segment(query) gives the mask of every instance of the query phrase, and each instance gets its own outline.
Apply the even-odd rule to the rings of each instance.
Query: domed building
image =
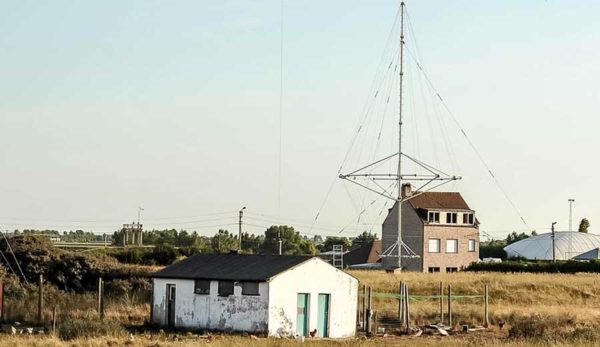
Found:
[[[594,254],[598,255],[600,246],[600,235],[578,232],[565,232],[555,232],[555,254],[557,260],[580,259],[590,259],[589,256]],[[508,258],[522,257],[531,260],[553,260],[552,237],[552,232],[539,235],[530,237],[511,244],[504,248]]]

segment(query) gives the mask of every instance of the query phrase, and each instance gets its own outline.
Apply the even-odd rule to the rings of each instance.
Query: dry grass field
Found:
[[[396,293],[401,280],[409,284],[410,294],[422,296],[435,295],[440,281],[452,285],[453,295],[481,295],[485,284],[489,285],[490,295],[490,317],[492,325],[489,331],[465,334],[459,333],[449,337],[427,336],[415,337],[359,338],[339,341],[323,340],[306,340],[303,345],[310,346],[434,346],[442,343],[449,346],[463,346],[500,345],[504,346],[595,345],[600,341],[600,286],[597,285],[600,275],[592,274],[563,275],[559,274],[517,274],[483,273],[427,274],[416,273],[388,274],[381,271],[351,271],[350,273],[378,293]],[[133,341],[129,336],[131,327],[140,326],[149,317],[149,304],[140,298],[127,296],[108,298],[106,309],[106,321],[96,322],[96,302],[94,294],[71,294],[49,289],[46,301],[46,316],[49,320],[52,305],[59,305],[59,322],[80,322],[69,327],[78,336],[68,341],[53,337],[0,335],[0,346],[196,346],[200,345],[221,346],[297,346],[298,341],[269,338],[252,339],[240,336],[213,337],[208,338],[186,333],[172,334],[154,331],[132,331]],[[481,298],[467,298],[453,300],[453,317],[457,329],[462,324],[476,325],[481,324],[483,308]],[[430,299],[411,300],[411,317],[414,324],[420,325],[437,322],[438,301]],[[11,305],[12,314],[30,319],[35,311],[36,300],[33,296]],[[397,299],[376,297],[373,301],[373,308],[380,312],[397,312]],[[504,320],[506,324],[502,330],[496,324]],[[92,326],[101,327],[94,332]]]

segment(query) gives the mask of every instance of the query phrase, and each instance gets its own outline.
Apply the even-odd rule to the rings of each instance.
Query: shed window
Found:
[[[259,294],[259,283],[257,282],[242,282],[242,295],[258,296]]]
[[[439,253],[440,251],[440,239],[429,239],[428,242],[428,249],[430,253]]]
[[[221,296],[226,296],[233,295],[234,293],[234,282],[232,281],[219,281],[218,284],[218,295]]]
[[[458,268],[456,267],[447,267],[446,270],[447,273],[453,273],[458,271]]]
[[[428,211],[428,222],[431,223],[439,223],[440,221],[440,213],[438,212],[434,212],[430,211],[429,213]]]
[[[457,215],[459,215],[455,212],[450,212],[446,213],[446,223],[449,224],[457,224]]]
[[[207,295],[210,294],[210,281],[208,280],[195,280],[194,293],[197,294]]]
[[[456,239],[450,239],[446,240],[446,253],[458,253],[458,240]]]
[[[429,267],[428,270],[429,273],[436,273],[440,272],[440,268],[438,267]]]

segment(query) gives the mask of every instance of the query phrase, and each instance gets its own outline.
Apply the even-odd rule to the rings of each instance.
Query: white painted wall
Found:
[[[329,337],[336,338],[355,336],[357,306],[358,280],[318,258],[314,258],[274,277],[269,281],[269,306],[268,319],[269,335],[296,335],[297,305],[297,293],[310,293],[309,314],[309,331],[313,331],[317,327],[318,321],[318,294],[330,294],[329,329]]]
[[[241,294],[242,290],[241,283],[234,285],[234,295],[223,297],[218,296],[218,281],[211,281],[210,294],[206,295],[194,294],[194,280],[154,278],[154,282],[152,322],[162,326],[167,326],[166,284],[176,284],[175,324],[177,328],[231,331],[263,332],[267,331],[269,286],[265,281],[259,284],[259,296],[246,296]]]

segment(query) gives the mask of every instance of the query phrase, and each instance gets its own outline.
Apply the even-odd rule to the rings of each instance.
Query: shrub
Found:
[[[571,260],[567,261],[559,261],[555,263],[547,261],[540,261],[536,262],[532,261],[514,260],[509,261],[504,261],[500,263],[474,263],[467,267],[467,271],[507,272],[555,273],[577,273],[581,272],[600,273],[600,261],[595,260],[587,261],[575,261]]]
[[[89,338],[105,336],[109,336],[116,337],[125,335],[125,331],[121,325],[113,321],[107,320],[102,321],[95,319],[69,319],[71,320],[66,320],[58,324],[57,331],[60,338],[64,340],[70,340],[78,338]]]

